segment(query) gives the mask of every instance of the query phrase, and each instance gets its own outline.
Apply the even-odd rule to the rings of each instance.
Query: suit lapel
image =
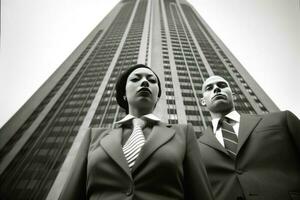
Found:
[[[238,143],[237,154],[238,154],[240,150],[257,125],[261,119],[262,118],[256,115],[241,115],[240,124],[238,135]],[[219,151],[224,153],[229,156],[230,156],[226,149],[221,145],[215,137],[213,133],[211,125],[205,130],[204,135],[203,135],[199,138],[199,142],[200,142],[209,146]]]
[[[101,140],[100,143],[103,148],[110,157],[127,173],[129,177],[131,177],[131,173],[127,162],[124,155],[121,145],[122,132],[122,128],[116,128],[118,129],[113,129],[110,133]]]
[[[152,131],[150,134],[148,139],[142,149],[132,169],[132,173],[151,155],[154,151],[167,142],[174,136],[175,132],[175,130],[171,128],[169,128],[161,124],[158,125],[153,127]]]
[[[210,126],[204,131],[204,135],[203,135],[199,138],[199,142],[200,142],[209,146],[221,152],[226,154],[226,155],[230,156],[226,149],[222,146],[214,135],[213,131],[211,126]]]
[[[238,153],[249,137],[253,131],[256,126],[257,126],[261,119],[262,118],[256,115],[241,115],[240,124],[238,135],[238,144],[237,153]]]

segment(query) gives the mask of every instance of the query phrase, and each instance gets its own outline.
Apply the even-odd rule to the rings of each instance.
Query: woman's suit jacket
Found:
[[[260,115],[241,115],[238,139],[237,159],[233,160],[223,146],[217,140],[213,134],[211,126],[205,131],[203,136],[200,137],[199,142],[203,160],[206,165],[207,172],[212,186],[213,191],[217,200],[240,200],[244,199],[249,200],[300,200],[300,123],[296,116],[289,111]]]
[[[131,171],[123,154],[121,143],[122,135],[122,128],[119,128],[110,130],[97,128],[88,130],[81,147],[81,151],[76,158],[76,164],[59,199],[80,199],[119,200],[181,200],[185,199],[192,200],[208,200],[212,199],[212,195],[205,168],[200,158],[200,151],[191,125],[166,125],[161,123],[154,126]]]

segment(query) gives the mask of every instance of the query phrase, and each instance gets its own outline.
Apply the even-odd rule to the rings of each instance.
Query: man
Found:
[[[230,87],[227,81],[219,76],[212,76],[205,81],[202,88],[203,96],[200,103],[208,108],[212,118],[212,126],[208,127],[199,139],[199,145],[216,200],[296,200],[300,200],[300,123],[298,118],[289,111],[279,112],[263,115],[241,115],[235,110],[233,100],[233,95]]]

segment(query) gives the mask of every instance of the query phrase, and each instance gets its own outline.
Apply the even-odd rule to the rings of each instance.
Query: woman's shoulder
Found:
[[[93,144],[97,143],[113,129],[109,128],[104,128],[101,127],[97,128],[89,128],[88,133],[89,131],[90,143],[90,147],[94,145]]]
[[[191,124],[166,124],[164,125],[175,130],[175,134],[177,135],[181,135],[181,137],[188,138],[191,136],[189,135],[195,135],[193,127]]]
[[[110,128],[104,128],[100,127],[98,128],[90,128],[90,134],[91,138],[95,138],[95,139],[100,137],[104,137],[103,136],[108,134],[112,129]]]
[[[179,130],[183,132],[190,132],[192,130],[193,132],[193,128],[191,124],[168,124],[165,126],[168,126],[174,128],[175,130]]]

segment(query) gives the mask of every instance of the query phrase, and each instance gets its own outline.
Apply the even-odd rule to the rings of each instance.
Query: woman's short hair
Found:
[[[126,99],[124,99],[124,96],[126,96],[126,86],[127,80],[130,74],[135,70],[139,68],[146,68],[152,71],[155,75],[157,79],[157,83],[159,88],[158,95],[159,98],[161,95],[161,86],[159,78],[155,72],[149,67],[143,64],[137,64],[131,67],[130,67],[123,72],[119,77],[116,84],[116,92],[115,94],[116,100],[120,107],[124,108],[126,112],[127,115],[129,110],[128,105],[128,103]]]

